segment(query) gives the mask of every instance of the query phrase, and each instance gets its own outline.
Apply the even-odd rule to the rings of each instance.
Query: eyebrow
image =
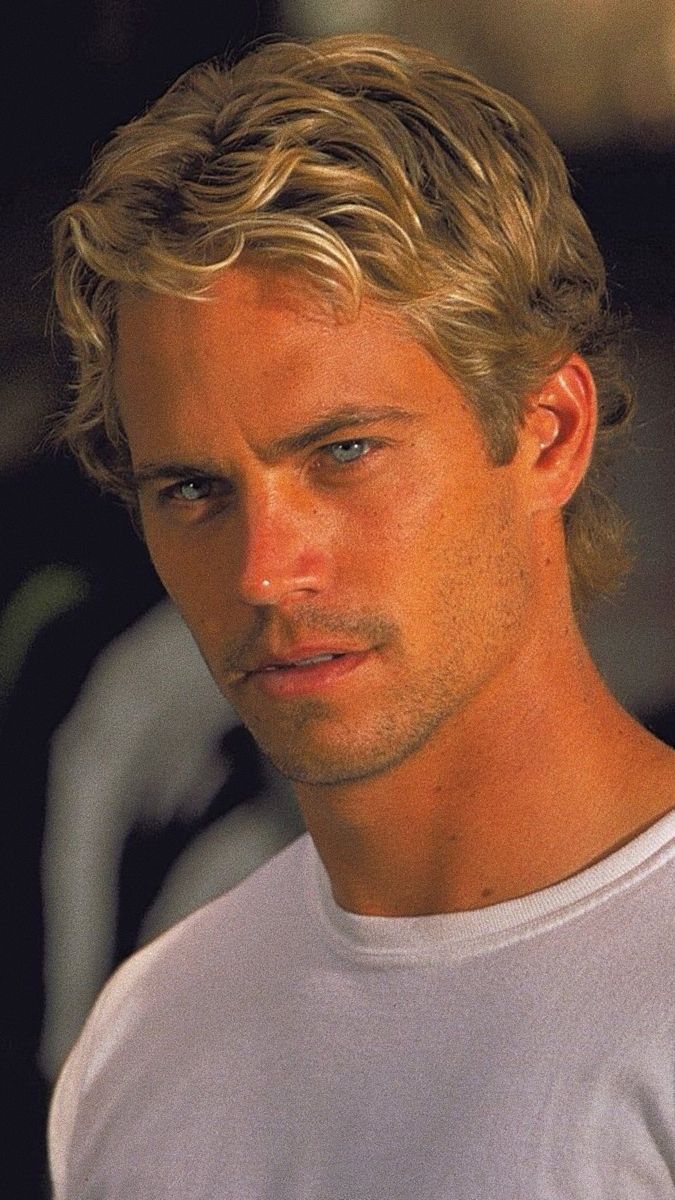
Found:
[[[352,409],[346,408],[335,410],[307,427],[274,440],[268,446],[256,450],[263,462],[272,463],[292,454],[309,448],[319,442],[347,428],[361,428],[380,422],[418,423],[422,418],[422,414],[391,406],[386,406],[373,409]],[[218,477],[223,475],[222,465],[211,459],[205,458],[191,462],[179,461],[149,462],[141,465],[132,472],[132,481],[138,487],[145,483],[162,478],[184,479],[203,476]]]

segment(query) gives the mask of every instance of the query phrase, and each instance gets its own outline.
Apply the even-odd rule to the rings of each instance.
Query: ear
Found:
[[[527,472],[533,512],[562,508],[572,495],[583,478],[591,458],[597,423],[597,405],[595,384],[589,367],[581,356],[574,354],[544,384],[540,391],[529,399],[519,440],[519,455]]]

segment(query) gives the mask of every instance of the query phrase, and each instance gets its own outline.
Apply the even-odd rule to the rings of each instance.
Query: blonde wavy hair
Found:
[[[381,35],[349,35],[310,42],[264,42],[234,66],[215,59],[188,70],[143,116],[118,130],[96,159],[80,195],[55,222],[55,300],[63,327],[73,345],[76,368],[75,402],[61,418],[58,437],[68,443],[92,477],[133,504],[129,451],[118,415],[112,380],[117,297],[121,286],[185,296],[203,296],[214,276],[244,254],[299,271],[349,319],[365,294],[399,313],[473,404],[494,463],[507,463],[515,450],[525,403],[573,351],[584,355],[595,376],[601,414],[592,465],[564,514],[570,577],[577,607],[614,586],[627,568],[626,524],[604,488],[613,445],[631,414],[632,400],[616,355],[601,255],[571,193],[562,157],[533,116],[516,101],[417,47]]]

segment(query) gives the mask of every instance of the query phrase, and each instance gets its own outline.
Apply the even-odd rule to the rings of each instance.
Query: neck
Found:
[[[347,910],[367,915],[412,916],[479,908],[522,896],[559,882],[608,854],[669,810],[675,788],[672,755],[628,716],[608,693],[591,660],[573,621],[552,638],[533,638],[516,661],[459,712],[448,718],[424,747],[393,770],[373,778],[331,788],[298,786],[298,798],[308,829],[329,874],[336,903]]]

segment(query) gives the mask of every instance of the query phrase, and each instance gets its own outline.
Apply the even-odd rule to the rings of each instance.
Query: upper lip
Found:
[[[364,647],[354,647],[331,644],[327,645],[315,645],[300,645],[275,653],[271,653],[260,659],[246,669],[246,674],[251,674],[275,666],[289,666],[295,663],[322,655],[343,655],[351,653],[365,653]]]

